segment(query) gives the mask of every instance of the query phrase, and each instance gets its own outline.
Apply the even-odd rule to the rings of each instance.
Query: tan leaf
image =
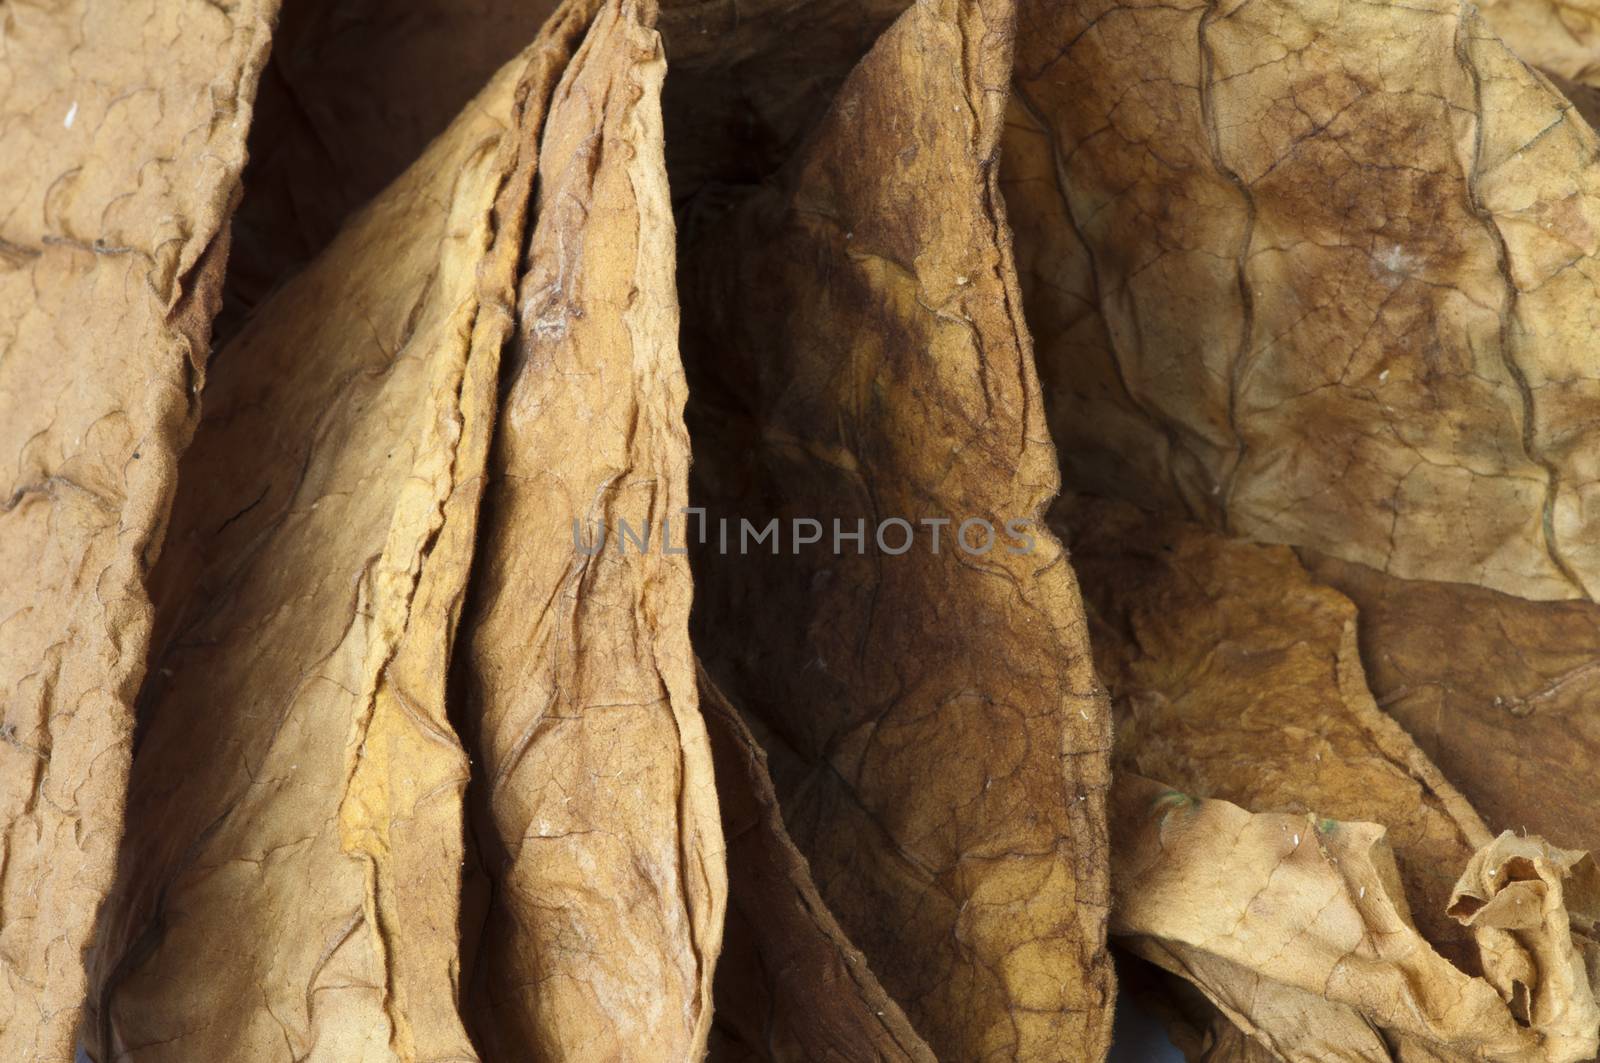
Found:
[[[1547,74],[1585,86],[1600,85],[1600,6],[1592,0],[1487,0],[1479,6],[1491,29],[1523,60]]]
[[[465,588],[493,412],[500,347],[512,329],[515,275],[544,105],[586,19],[573,8],[493,81],[412,169],[355,219],[321,257],[273,298],[217,360],[197,441],[183,467],[169,550],[156,577],[162,636],[143,698],[120,880],[99,957],[98,1056],[152,1060],[296,1058],[348,1061],[476,1058],[456,1010],[462,801],[469,761],[444,712],[450,643]]]
[[[1567,102],[1495,39],[1472,7],[1443,2],[1342,5],[1305,0],[1126,7],[1095,1],[1065,4],[1024,4],[1014,108],[1005,153],[1025,294],[1067,476],[1077,488],[1185,510],[1215,527],[1259,540],[1305,545],[1402,576],[1470,582],[1536,599],[1593,598],[1600,586],[1600,383],[1591,358],[1595,278],[1600,276],[1600,142]]]
[[[1517,839],[1494,839],[1470,806],[1369,694],[1356,647],[1356,609],[1345,597],[1313,580],[1290,550],[1226,540],[1191,523],[1149,518],[1125,504],[1078,500],[1057,510],[1089,603],[1097,662],[1112,691],[1118,720],[1113,848],[1114,928],[1139,955],[1194,981],[1238,1025],[1286,1060],[1387,1058],[1386,1037],[1404,1057],[1573,1061],[1595,1052],[1600,1016],[1583,965],[1589,905],[1577,857],[1529,839],[1540,860],[1536,887],[1496,879]],[[1499,912],[1523,893],[1538,896],[1541,916],[1511,948],[1502,919],[1464,919],[1464,894]],[[1562,885],[1570,877],[1579,888],[1569,912]]]
[[[776,770],[786,823],[831,911],[936,1054],[950,1059],[1099,1059],[1106,1049],[1113,977],[1103,945],[1106,706],[1093,678],[1076,587],[1055,540],[1035,527],[1031,554],[1000,530],[1004,521],[1036,519],[1058,484],[1010,263],[1008,236],[993,179],[1012,35],[1009,8],[998,3],[925,0],[909,9],[872,47],[778,177],[755,189],[708,188],[682,264],[697,494],[708,521],[697,559],[697,647],[730,696],[797,752],[800,771]],[[958,525],[987,519],[999,540],[982,553],[957,547]],[[795,520],[818,520],[824,541],[790,549]],[[936,553],[924,519],[949,520]],[[745,523],[782,539],[749,544]],[[873,542],[879,521],[906,521],[886,529],[887,550]],[[908,527],[916,543],[897,554]]]
[[[682,421],[685,387],[678,352],[672,216],[664,169],[659,94],[665,67],[647,5],[625,0],[605,5],[555,92],[542,140],[537,218],[518,295],[518,336],[499,421],[464,646],[465,706],[476,771],[472,822],[494,890],[472,984],[475,1030],[489,1059],[688,1061],[703,1054],[711,1017],[711,978],[722,935],[726,881],[710,751],[697,705],[688,623],[692,581],[682,547],[690,444]]]
[[[1539,881],[1551,923],[1521,958],[1526,981],[1508,1003],[1496,990],[1495,976],[1471,977],[1431,949],[1410,922],[1384,829],[1377,824],[1331,820],[1303,814],[1250,813],[1228,801],[1193,799],[1145,778],[1124,774],[1113,788],[1115,932],[1144,957],[1194,980],[1221,1009],[1285,1060],[1391,1059],[1383,1032],[1398,1059],[1572,1061],[1590,1059],[1596,1048],[1594,999],[1575,964],[1563,900],[1563,878],[1578,855],[1559,851]],[[1503,847],[1518,840],[1506,834],[1479,854],[1472,867],[1497,867]],[[1542,986],[1549,1009],[1517,1012]],[[1489,948],[1484,959],[1501,964],[1508,959]]]
[[[21,1063],[71,1060],[86,982],[82,953],[114,871],[133,725],[132,706],[144,671],[152,617],[144,581],[160,550],[173,496],[176,460],[192,435],[227,249],[227,222],[238,193],[244,142],[276,4],[270,0],[191,8],[140,0],[108,5],[69,0],[48,5],[7,6],[0,19],[0,447],[7,468],[0,486],[0,881],[0,1058]]]
[[[864,957],[849,940],[818,893],[805,860],[789,839],[768,769],[768,756],[741,715],[702,671],[699,677],[700,701],[712,745],[729,870],[729,910],[724,945],[716,973],[716,1025],[724,1043],[713,1041],[712,1060],[755,1059],[801,1063],[933,1063],[935,1057],[914,1031],[899,1006],[888,997]],[[764,743],[781,749],[778,739],[767,733]]]

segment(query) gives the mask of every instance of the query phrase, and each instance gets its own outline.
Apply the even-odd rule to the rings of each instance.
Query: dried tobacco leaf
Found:
[[[1600,870],[1586,852],[1559,849],[1536,837],[1518,836],[1508,831],[1474,856],[1453,893],[1450,914],[1472,929],[1483,953],[1485,973],[1520,1021],[1541,1030],[1560,1022],[1572,1044],[1556,1041],[1549,1047],[1552,1056],[1565,1049],[1588,1059],[1595,1053],[1600,1012],[1591,989],[1600,970],[1600,944],[1595,937],[1595,924],[1600,915]]]
[[[1600,143],[1570,105],[1494,38],[1472,7],[1443,2],[1330,5],[1305,0],[1131,7],[1089,1],[1068,5],[1024,3],[1005,187],[1017,224],[1025,296],[1066,474],[1078,488],[1187,510],[1212,525],[1256,539],[1304,545],[1401,576],[1470,582],[1536,599],[1594,597],[1600,584],[1600,379],[1590,353],[1600,264]]]
[[[1600,607],[1586,602],[1532,602],[1472,586],[1398,579],[1362,566],[1318,556],[1306,557],[1311,574],[1347,595],[1358,607],[1360,656],[1377,702],[1408,731],[1427,754],[1494,827],[1541,835],[1565,847],[1600,848],[1593,810],[1600,799],[1600,719],[1592,709],[1600,700]]]
[[[274,297],[221,355],[205,395],[206,413],[184,465],[169,547],[157,574],[156,602],[164,633],[144,692],[119,884],[98,956],[98,1056],[155,1060],[302,1058],[357,1060],[476,1058],[456,1012],[462,803],[469,762],[445,715],[445,680],[455,623],[466,582],[494,404],[499,350],[512,329],[515,277],[543,107],[585,23],[573,9],[499,75],[408,173],[351,222],[325,254]]]
[[[1153,1012],[1170,1041],[1190,1063],[1279,1063],[1279,1057],[1259,1041],[1253,1038],[1220,1011],[1194,984],[1155,965],[1122,952],[1118,957],[1119,986],[1123,995],[1119,1002],[1118,1025],[1113,1037],[1122,1038],[1122,1024],[1145,1019],[1145,1009]],[[1137,1000],[1136,1009],[1124,1009],[1123,1001]]]
[[[50,5],[8,5],[0,17],[0,357],[0,452],[8,456],[0,506],[0,692],[0,1059],[23,1062],[71,1059],[86,983],[82,955],[96,910],[113,877],[132,735],[132,703],[143,675],[152,614],[143,582],[159,553],[173,495],[176,459],[192,435],[227,248],[227,221],[237,195],[248,123],[276,4],[269,0],[192,7],[133,0],[108,6],[70,0]]]
[[[1532,876],[1546,908],[1516,949],[1496,938],[1501,929],[1465,917],[1461,897],[1466,880],[1487,887],[1484,903],[1508,885],[1490,873],[1507,866],[1508,836],[1495,840],[1473,810],[1368,693],[1356,646],[1356,609],[1346,598],[1314,581],[1288,549],[1228,541],[1191,523],[1150,519],[1126,504],[1078,500],[1057,510],[1089,603],[1097,665],[1113,692],[1118,715],[1113,825],[1114,933],[1128,935],[1137,954],[1195,981],[1228,1016],[1285,1059],[1387,1058],[1379,1032],[1439,1058],[1583,1059],[1598,1046],[1600,1011],[1583,971],[1584,931],[1593,901],[1581,891],[1568,912],[1561,892],[1579,853],[1555,860]]]
[[[219,338],[231,340],[249,309],[325,248],[345,219],[402,173],[494,74],[532,39],[555,8],[554,0],[287,0],[283,4],[249,137],[250,159],[243,179],[250,192],[235,218],[235,259],[228,272],[225,309],[217,324]]]
[[[1546,71],[1546,76],[1551,82],[1571,103],[1583,120],[1592,128],[1600,129],[1600,89],[1593,85],[1577,83],[1563,78],[1559,75]]]
[[[867,960],[849,940],[818,893],[805,860],[789,839],[768,769],[768,756],[744,719],[702,671],[699,677],[700,701],[713,751],[730,883],[727,926],[715,983],[716,1025],[711,1058],[779,1061],[933,1063],[935,1058],[869,968]],[[765,745],[781,750],[781,742],[768,733]]]
[[[674,202],[683,203],[704,192],[709,184],[750,184],[771,176],[793,155],[856,64],[886,28],[909,6],[910,0],[664,0],[660,20],[670,71],[663,97],[667,155]]]
[[[1478,6],[1490,27],[1518,57],[1546,74],[1581,85],[1600,85],[1600,7],[1591,0],[1486,0]]]
[[[923,0],[899,19],[853,71],[802,149],[773,181],[747,195],[718,223],[701,226],[684,252],[685,356],[690,369],[697,498],[708,518],[697,557],[697,647],[725,690],[797,752],[800,765],[775,777],[787,825],[833,913],[936,1054],[953,1059],[1099,1059],[1107,1045],[1112,975],[1103,944],[1107,707],[1094,681],[1075,584],[1055,540],[1039,528],[1030,553],[957,549],[957,524],[1036,519],[1058,484],[1010,265],[1007,230],[992,178],[1011,50],[1010,9],[999,3]],[[925,524],[905,553],[871,549],[876,523],[952,519],[936,553]],[[733,537],[776,520],[784,556],[771,541],[716,550],[724,518]],[[796,519],[863,537],[806,547],[789,543]]]
[[[1230,541],[1188,522],[1151,518],[1124,503],[1075,498],[1052,513],[1084,587],[1098,672],[1113,693],[1117,716],[1115,767],[1171,785],[1194,797],[1226,799],[1254,812],[1312,812],[1338,820],[1376,822],[1387,828],[1420,927],[1428,938],[1460,962],[1473,953],[1469,934],[1445,914],[1455,881],[1475,850],[1493,838],[1489,829],[1396,723],[1379,710],[1366,686],[1356,642],[1356,610],[1347,599],[1312,580],[1289,549]]]
[[[1600,1016],[1567,925],[1565,887],[1572,886],[1592,906],[1593,865],[1584,857],[1504,834],[1475,858],[1462,883],[1485,888],[1484,911],[1503,907],[1532,911],[1545,922],[1519,921],[1520,942],[1485,949],[1486,978],[1471,977],[1431,950],[1411,923],[1384,827],[1370,823],[1337,821],[1307,814],[1251,813],[1224,799],[1196,800],[1137,775],[1121,775],[1113,789],[1115,932],[1144,957],[1196,981],[1219,1008],[1285,1060],[1378,1059],[1396,1058],[1441,1060],[1578,1061],[1594,1055]],[[1505,850],[1536,845],[1543,854],[1525,882]],[[1494,869],[1493,883],[1480,880],[1481,869]],[[1496,977],[1515,974],[1515,983],[1499,984]]]
[[[665,68],[649,4],[614,0],[602,10],[555,92],[542,141],[537,217],[520,286],[516,358],[499,420],[464,645],[466,723],[479,772],[471,802],[475,831],[494,891],[472,982],[474,1031],[489,1059],[690,1060],[703,1054],[711,1018],[712,973],[721,938],[726,882],[710,751],[697,705],[688,623],[692,584],[686,557],[665,553],[667,526],[688,503],[689,442],[681,419],[686,392],[678,353],[673,224],[663,159],[659,93]],[[649,543],[628,545],[622,523]]]

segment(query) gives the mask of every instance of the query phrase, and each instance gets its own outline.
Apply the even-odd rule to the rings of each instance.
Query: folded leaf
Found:
[[[44,5],[7,5],[0,17],[0,447],[6,471],[0,485],[0,847],[0,1058],[21,1063],[71,1060],[86,982],[82,953],[114,871],[133,725],[132,706],[144,672],[152,618],[144,580],[159,554],[173,496],[176,460],[193,432],[244,153],[244,140],[276,6],[273,0],[191,7],[136,0],[109,5],[68,0]]]
[[[233,233],[237,254],[227,276],[226,305],[218,323],[219,339],[232,339],[248,311],[325,248],[347,218],[401,174],[497,71],[533,39],[558,4],[548,0],[286,0],[274,33],[271,59],[250,128],[248,165],[243,179],[249,192],[236,217]]]
[[[1600,965],[1600,944],[1595,941],[1595,924],[1600,915],[1600,871],[1587,853],[1559,849],[1536,837],[1517,836],[1508,830],[1473,857],[1454,890],[1449,913],[1472,929],[1484,954],[1486,975],[1509,1004],[1519,1021],[1541,1030],[1558,1028],[1549,1046],[1551,1053],[1570,1052],[1593,1055],[1600,1011],[1590,990]]]
[[[1465,581],[1536,599],[1593,598],[1600,589],[1600,384],[1591,356],[1600,245],[1600,140],[1564,99],[1501,44],[1471,7],[1444,2],[1331,5],[1304,0],[1124,7],[1092,0],[1065,5],[1024,3],[1005,186],[1017,224],[1024,293],[1067,477],[1077,488],[1186,511],[1213,526],[1258,540],[1303,545],[1405,577]]]
[[[1240,1027],[1285,1059],[1386,1058],[1385,1039],[1443,1058],[1578,1061],[1600,1046],[1600,1012],[1583,969],[1590,901],[1576,854],[1546,855],[1537,877],[1542,917],[1515,949],[1484,921],[1465,918],[1462,897],[1468,881],[1482,902],[1507,893],[1498,873],[1515,838],[1494,839],[1476,813],[1368,692],[1357,648],[1356,609],[1345,597],[1313,580],[1288,549],[1230,541],[1186,522],[1151,519],[1126,504],[1079,499],[1057,510],[1089,603],[1097,663],[1113,694],[1118,720],[1113,848],[1114,928],[1138,954],[1192,980]],[[1579,888],[1569,909],[1561,891],[1569,877]],[[1527,840],[1542,855],[1556,852],[1540,840]]]
[[[1479,6],[1490,28],[1523,60],[1546,74],[1583,85],[1600,85],[1600,7],[1591,0],[1488,0]]]
[[[1113,789],[1115,932],[1139,954],[1196,982],[1220,1009],[1284,1060],[1379,1059],[1578,1061],[1595,1054],[1597,1013],[1567,922],[1565,887],[1592,883],[1593,867],[1585,857],[1503,834],[1474,858],[1462,886],[1488,886],[1489,906],[1531,907],[1544,924],[1524,928],[1525,941],[1486,948],[1487,978],[1474,978],[1448,963],[1419,936],[1409,919],[1383,827],[1293,814],[1251,813],[1225,800],[1198,801],[1147,779],[1125,774]],[[1544,853],[1531,882],[1522,882],[1507,855],[1522,843]],[[1519,964],[1516,980],[1500,984],[1509,960]],[[1528,906],[1521,886],[1539,898]]]
[[[1123,503],[1075,498],[1054,513],[1084,585],[1099,673],[1113,693],[1117,716],[1116,767],[1161,781],[1197,798],[1221,798],[1258,812],[1312,812],[1338,820],[1376,822],[1386,827],[1406,883],[1405,897],[1428,939],[1464,963],[1473,952],[1469,934],[1445,914],[1453,885],[1472,853],[1493,837],[1472,808],[1395,722],[1379,710],[1366,686],[1356,642],[1356,609],[1336,591],[1317,585],[1288,549],[1233,542],[1185,521],[1153,519]]]
[[[512,329],[515,275],[544,105],[584,23],[573,13],[500,73],[425,156],[348,226],[324,254],[272,299],[223,353],[205,395],[206,414],[182,471],[169,550],[156,577],[162,637],[144,694],[119,883],[99,955],[98,1056],[155,1060],[301,1058],[359,1060],[476,1058],[457,1013],[458,901],[463,853],[462,802],[469,762],[444,712],[451,636],[465,588],[494,405],[500,348]]]
[[[729,695],[797,752],[800,770],[776,772],[785,820],[822,896],[890,993],[941,1059],[1100,1059],[1108,1041],[1112,972],[1103,945],[1106,706],[1093,677],[1076,587],[1056,541],[1032,528],[1031,550],[960,524],[1035,520],[1057,485],[993,177],[1011,43],[1010,11],[1003,3],[923,0],[879,39],[844,84],[804,145],[772,182],[756,190],[707,189],[708,207],[735,200],[726,216],[693,231],[683,263],[697,502],[707,509],[696,547],[697,649]],[[796,521],[818,521],[815,545],[791,543]],[[937,552],[922,520],[947,520]],[[751,543],[746,528],[782,536]]]
[[[1378,703],[1403,726],[1494,827],[1542,835],[1564,846],[1600,847],[1593,811],[1600,798],[1600,721],[1593,709],[1600,696],[1600,606],[1579,602],[1532,602],[1466,585],[1397,579],[1361,566],[1322,557],[1308,557],[1311,574],[1347,595],[1358,606],[1360,655]]]
[[[474,1028],[488,1059],[688,1061],[702,1056],[711,1019],[712,974],[722,932],[726,882],[710,751],[697,705],[688,623],[691,586],[679,510],[687,505],[689,444],[682,420],[685,388],[678,352],[672,218],[662,152],[659,93],[665,68],[647,4],[614,0],[602,9],[555,92],[542,138],[538,209],[519,292],[516,350],[499,419],[469,617],[463,630],[465,709],[476,768],[472,823],[494,891],[471,985]],[[623,525],[649,545],[623,538]]]
[[[668,164],[675,204],[690,201],[713,184],[751,184],[772,175],[794,154],[853,68],[881,34],[910,4],[911,0],[664,0],[659,18],[670,70],[663,96]],[[705,196],[714,204],[720,200],[714,192]]]
[[[933,1063],[935,1057],[911,1027],[902,1010],[889,998],[859,950],[850,942],[818,893],[806,862],[788,837],[768,769],[768,756],[741,715],[703,672],[699,678],[700,700],[713,750],[729,872],[729,910],[724,946],[716,974],[716,1023],[722,1042],[713,1041],[712,1058],[793,1061]],[[777,740],[768,734],[767,745],[778,746]]]

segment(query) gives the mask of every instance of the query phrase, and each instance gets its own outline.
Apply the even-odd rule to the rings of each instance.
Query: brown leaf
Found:
[[[1387,1058],[1384,1038],[1442,1058],[1583,1060],[1596,1049],[1600,1015],[1583,969],[1584,943],[1566,921],[1591,919],[1582,890],[1568,909],[1562,891],[1581,854],[1556,855],[1544,842],[1528,841],[1546,863],[1536,875],[1543,919],[1512,949],[1494,927],[1462,917],[1467,882],[1486,905],[1513,903],[1498,874],[1518,839],[1493,838],[1470,806],[1368,693],[1356,646],[1356,609],[1346,598],[1313,580],[1288,549],[1229,541],[1189,523],[1149,519],[1126,504],[1079,500],[1058,510],[1090,607],[1097,662],[1112,691],[1118,719],[1113,827],[1114,933],[1128,936],[1136,953],[1192,980],[1239,1026],[1285,1059]]]
[[[714,1045],[710,1058],[724,1060],[751,1058],[771,1061],[933,1063],[935,1057],[914,1031],[899,1006],[888,997],[862,954],[849,940],[818,893],[805,860],[788,837],[768,769],[768,756],[741,715],[702,671],[699,677],[700,700],[714,756],[730,883],[727,927],[716,976],[716,1024],[725,1041]],[[766,745],[781,748],[779,740],[767,734]]]
[[[1478,6],[1489,26],[1519,58],[1547,74],[1582,85],[1600,85],[1600,7],[1592,0],[1488,0]]]
[[[1374,695],[1495,827],[1542,835],[1562,845],[1589,848],[1600,845],[1592,811],[1600,794],[1594,766],[1600,762],[1600,721],[1592,709],[1600,695],[1600,606],[1580,602],[1540,603],[1460,584],[1400,580],[1362,566],[1307,555],[1311,573],[1349,597],[1358,608],[1361,657]]]
[[[1225,800],[1195,800],[1150,780],[1125,774],[1113,789],[1115,932],[1144,957],[1195,981],[1222,1011],[1285,1060],[1390,1059],[1382,1033],[1396,1045],[1399,1059],[1586,1060],[1596,1051],[1595,1004],[1565,926],[1563,878],[1578,855],[1556,851],[1539,879],[1549,923],[1531,951],[1521,953],[1523,984],[1508,1003],[1496,990],[1506,957],[1485,949],[1489,978],[1472,978],[1432,950],[1411,924],[1384,829],[1377,824],[1330,820],[1302,814],[1251,813]],[[1520,841],[1504,834],[1477,857],[1466,878],[1482,866],[1499,867],[1504,847]],[[1525,994],[1530,988],[1548,1006],[1528,1016]]]
[[[1600,244],[1600,141],[1564,100],[1493,37],[1473,8],[1452,3],[1321,5],[1305,0],[1128,7],[1092,0],[1068,5],[1024,4],[1016,95],[1005,155],[1027,305],[1067,475],[1077,488],[1185,510],[1215,527],[1260,540],[1304,545],[1406,577],[1466,581],[1536,599],[1592,598],[1600,587],[1600,385],[1588,354]]]
[[[771,176],[794,154],[859,60],[912,0],[663,0],[660,21],[670,70],[663,96],[668,164],[675,203],[690,201],[710,184],[750,184]]]
[[[73,1],[7,9],[0,16],[0,446],[7,470],[0,486],[0,934],[0,1058],[24,1062],[70,1060],[86,982],[82,953],[114,869],[132,731],[132,704],[144,671],[152,618],[144,581],[160,550],[174,490],[175,462],[192,435],[227,245],[227,222],[238,192],[243,143],[276,4],[268,0],[182,9],[146,0],[105,5]]]
[[[1007,233],[992,176],[1010,56],[1010,11],[1001,3],[922,0],[899,19],[858,65],[780,176],[756,190],[707,189],[708,208],[739,200],[728,216],[694,230],[683,264],[697,495],[709,522],[697,556],[697,647],[729,694],[798,753],[801,770],[776,774],[786,822],[832,912],[936,1054],[953,1059],[1099,1059],[1107,1045],[1112,975],[1103,945],[1106,707],[1091,670],[1076,587],[1055,540],[1036,528],[1031,554],[1005,538],[982,554],[957,547],[957,524],[1036,519],[1058,483],[1012,277]],[[794,520],[818,520],[825,541],[790,551]],[[895,554],[905,530],[889,525],[886,550],[873,542],[875,525],[892,517],[908,522],[916,544]],[[740,547],[744,520],[757,533],[776,520],[783,556],[770,540]],[[935,553],[922,518],[951,520]],[[834,521],[863,540],[832,542]],[[730,544],[717,552],[725,518]]]
[[[678,354],[672,219],[662,152],[659,94],[665,67],[646,4],[606,3],[557,88],[542,137],[538,210],[519,293],[517,347],[499,420],[470,611],[464,631],[465,710],[476,769],[472,822],[494,888],[480,954],[471,975],[475,1031],[489,1059],[690,1061],[703,1053],[711,1016],[711,978],[722,932],[726,882],[710,752],[697,704],[688,626],[691,586],[687,558],[666,553],[665,530],[686,507],[689,444],[681,416],[686,392]],[[622,524],[657,540],[646,548],[622,539]]]
[[[1476,813],[1393,720],[1379,710],[1367,689],[1356,642],[1356,610],[1346,598],[1312,580],[1289,549],[1230,541],[1187,522],[1150,518],[1127,504],[1076,498],[1053,513],[1084,586],[1099,674],[1112,690],[1118,720],[1114,764],[1121,770],[1158,780],[1198,799],[1221,798],[1255,812],[1314,813],[1338,820],[1375,822],[1386,827],[1405,881],[1405,896],[1427,938],[1462,963],[1471,956],[1470,936],[1445,914],[1454,883],[1473,852],[1493,837]]]
[[[156,577],[162,637],[143,700],[120,878],[99,954],[98,1056],[130,1053],[142,1060],[325,1058],[347,1060],[476,1058],[456,1012],[462,800],[469,762],[444,713],[450,642],[465,587],[493,410],[500,347],[512,329],[515,274],[543,107],[585,21],[573,10],[499,75],[416,165],[346,228],[323,256],[276,295],[217,361],[196,443],[184,463],[169,550]]]
[[[233,338],[248,311],[324,249],[346,218],[403,172],[495,73],[530,41],[558,4],[547,0],[285,0],[273,38],[271,55],[250,129],[245,185],[250,190],[233,223],[237,255],[228,273],[225,307],[217,326],[220,341]]]

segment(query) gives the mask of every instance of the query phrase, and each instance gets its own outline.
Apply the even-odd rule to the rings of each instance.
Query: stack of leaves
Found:
[[[0,1059],[22,1063],[690,1061],[1103,1061],[1122,986],[1193,1060],[1577,1063],[1600,1054],[1600,603],[1600,148],[1600,8],[1541,0],[1111,4],[1095,0],[254,0],[70,0],[0,9],[0,671]]]

